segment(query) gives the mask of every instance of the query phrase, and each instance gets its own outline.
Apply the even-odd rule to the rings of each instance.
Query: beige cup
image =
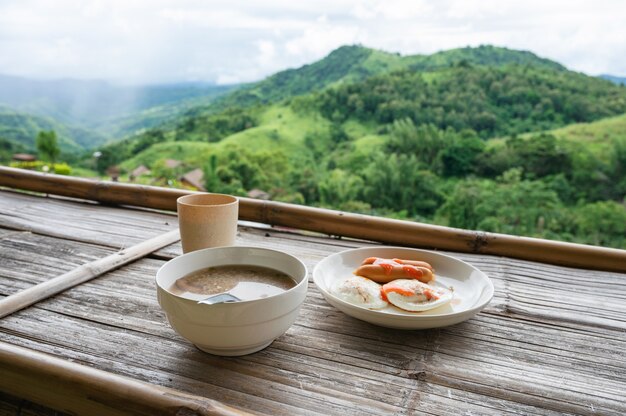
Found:
[[[202,193],[183,196],[177,199],[177,208],[183,252],[187,253],[200,249],[234,245],[237,230],[238,208],[238,198],[229,195],[221,194]]]

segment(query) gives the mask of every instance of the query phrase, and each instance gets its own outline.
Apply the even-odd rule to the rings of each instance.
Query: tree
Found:
[[[363,187],[363,182],[362,178],[340,169],[333,169],[319,184],[320,201],[323,205],[330,206],[338,206],[358,199],[358,195]]]
[[[577,213],[575,221],[577,228],[577,235],[580,236],[584,243],[626,248],[626,209],[623,205],[613,201],[601,201],[590,204],[587,204],[577,209]]]
[[[437,212],[438,217],[452,227],[472,229],[519,235],[527,235],[545,237],[558,233],[563,230],[562,205],[557,194],[541,181],[522,180],[522,169],[511,169],[503,174],[496,182],[489,180],[468,180],[459,183],[442,207]]]
[[[218,192],[220,185],[220,181],[217,174],[217,156],[214,154],[212,154],[209,159],[209,163],[204,166],[203,169],[204,184],[207,191],[212,192]]]
[[[476,159],[483,151],[485,147],[485,143],[471,130],[467,130],[458,135],[454,135],[453,139],[441,153],[441,159],[443,166],[443,176],[455,176],[460,177],[475,172],[476,168]]]
[[[443,198],[439,190],[439,178],[431,172],[422,168],[414,155],[398,154],[387,155],[378,153],[363,173],[365,181],[363,200],[375,208],[384,208],[399,211],[405,210],[409,215],[417,215],[428,216],[435,212]]]
[[[49,131],[40,131],[36,138],[36,144],[37,150],[41,158],[46,160],[54,164],[56,160],[60,153],[60,150],[57,139],[57,136],[53,129]]]

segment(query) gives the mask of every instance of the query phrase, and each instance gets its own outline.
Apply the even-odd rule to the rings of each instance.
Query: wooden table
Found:
[[[455,326],[422,331],[406,331],[381,328],[353,319],[327,304],[310,279],[308,296],[296,323],[267,349],[245,357],[223,358],[201,352],[171,330],[156,300],[154,282],[155,271],[167,260],[181,254],[180,244],[174,244],[121,268],[1,319],[0,340],[5,345],[22,347],[113,374],[215,400],[233,408],[256,414],[280,415],[445,414],[571,414],[626,414],[626,274],[584,270],[494,256],[449,253],[487,272],[497,289],[493,301],[475,318]],[[175,215],[145,210],[105,206],[89,202],[0,191],[0,295],[4,297],[177,227]],[[315,264],[330,253],[373,244],[302,232],[241,225],[236,243],[282,250],[301,258],[312,272]],[[55,414],[52,410],[3,392],[0,396],[0,414]],[[50,398],[29,397],[48,405]],[[59,411],[72,410],[68,407],[54,402]],[[104,400],[102,407],[116,406]]]

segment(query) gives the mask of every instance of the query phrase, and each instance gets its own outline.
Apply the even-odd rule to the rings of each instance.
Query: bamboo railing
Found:
[[[579,268],[626,272],[626,250],[608,248],[533,238],[458,229],[414,222],[397,220],[269,201],[264,201],[241,197],[239,219],[244,220],[314,231],[326,234],[376,241],[381,243],[464,252],[497,255]],[[176,211],[176,198],[193,192],[181,190],[53,175],[0,166],[0,186],[90,200],[108,204],[129,205],[163,210]]]
[[[169,415],[208,416],[212,415],[231,416],[244,416],[250,413],[230,407],[214,400],[118,375],[72,362],[46,354],[6,343],[0,341],[0,391],[44,405],[67,413],[79,415],[121,416],[128,415]]]

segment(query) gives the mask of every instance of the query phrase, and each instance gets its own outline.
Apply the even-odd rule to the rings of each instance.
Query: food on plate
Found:
[[[385,307],[389,304],[382,298],[381,285],[367,278],[356,276],[352,276],[346,279],[338,281],[331,289],[332,293],[339,298],[349,303],[371,309],[380,309]]]
[[[432,281],[435,277],[434,270],[430,264],[420,261],[396,259],[387,259],[375,257],[371,257],[366,259],[354,272],[355,275],[365,277],[379,283],[387,283],[397,279],[415,279],[425,283]]]
[[[236,295],[242,300],[250,300],[268,297],[284,292],[294,287],[296,283],[292,277],[278,270],[265,267],[250,265],[223,265],[199,269],[176,280],[168,289],[170,293],[193,300],[201,300],[210,295],[232,291],[236,291]]]
[[[447,289],[430,286],[415,279],[398,279],[382,286],[382,295],[388,302],[397,307],[404,310],[414,312],[424,311],[445,305],[451,301],[452,297],[452,292]]]
[[[412,260],[408,260],[393,258],[392,261],[401,264],[425,267],[429,269],[434,272],[433,267],[429,263],[422,261]],[[362,263],[362,265],[371,264],[375,263],[378,260],[386,260],[376,257],[370,257],[365,259]]]

